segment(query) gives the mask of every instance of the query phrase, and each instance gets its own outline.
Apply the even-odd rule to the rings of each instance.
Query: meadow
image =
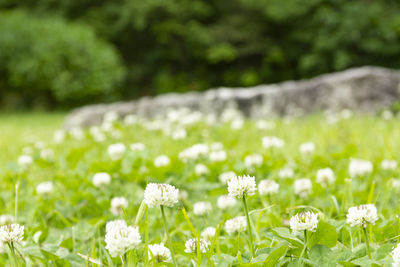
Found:
[[[396,161],[400,159],[400,142],[399,119],[389,115],[360,115],[347,111],[296,118],[280,118],[264,120],[245,119],[237,110],[226,110],[219,118],[182,109],[167,111],[164,117],[150,120],[130,115],[122,119],[113,113],[106,114],[103,124],[86,129],[75,128],[68,131],[60,130],[63,114],[0,115],[0,225],[0,266],[400,266],[400,249],[395,249],[400,240],[398,195],[400,191],[399,167]]]

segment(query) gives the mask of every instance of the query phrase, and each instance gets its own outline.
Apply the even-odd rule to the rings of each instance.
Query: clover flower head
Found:
[[[277,194],[279,190],[279,184],[277,183],[273,180],[261,180],[258,186],[258,190],[261,196],[262,195],[270,195]]]
[[[374,204],[365,204],[358,206],[352,207],[348,209],[347,219],[347,223],[351,225],[350,226],[354,227],[355,226],[359,226],[365,228],[366,228],[368,223],[374,225],[376,220],[378,219],[377,210]]]
[[[247,228],[247,222],[245,217],[244,216],[240,216],[226,221],[225,224],[225,230],[228,234],[232,234],[238,232],[242,232],[246,230]]]
[[[111,201],[111,212],[115,215],[122,215],[123,213],[123,209],[127,208],[128,204],[128,200],[124,197],[113,197]]]
[[[318,170],[316,176],[316,182],[320,184],[324,187],[326,187],[329,185],[333,184],[335,181],[335,175],[332,169],[330,168],[324,168]]]
[[[99,172],[101,173],[96,173],[93,177],[92,181],[94,185],[94,186],[98,187],[102,187],[109,184],[111,180],[111,176],[107,173],[103,172]]]
[[[155,207],[164,206],[171,207],[176,203],[178,202],[179,198],[179,190],[174,187],[174,186],[167,184],[166,184],[149,183],[146,188],[144,192],[144,202],[150,207]]]
[[[161,244],[152,244],[148,246],[149,251],[148,255],[150,260],[151,259],[154,258],[157,263],[163,262],[167,262],[171,261],[171,254],[170,250],[166,247],[165,247],[163,243],[159,243]]]
[[[256,190],[256,186],[255,177],[253,176],[245,175],[243,176],[237,176],[228,181],[228,191],[230,196],[234,197],[241,198],[247,195],[254,195]]]
[[[106,247],[112,257],[116,257],[122,255],[129,250],[134,248],[142,241],[140,236],[138,227],[128,226],[122,221],[118,220],[111,223],[107,223],[106,228],[106,233],[105,237]]]
[[[24,226],[18,225],[20,224],[10,224],[4,225],[0,227],[0,242],[1,244],[12,243],[16,243],[20,244],[22,241],[24,237]]]
[[[227,209],[236,205],[237,201],[235,198],[228,195],[223,195],[219,197],[218,196],[217,205],[219,209],[223,210]]]
[[[299,232],[304,231],[304,230],[313,232],[317,229],[318,221],[318,214],[313,213],[309,211],[305,212],[298,213],[292,217],[291,218],[289,223],[290,227],[293,232]]]
[[[117,144],[113,144],[109,145],[107,151],[109,156],[111,160],[115,161],[121,159],[124,154],[126,150],[126,148],[124,144],[122,143],[115,143]]]
[[[310,179],[306,178],[301,178],[303,179],[297,179],[294,183],[295,194],[301,197],[302,198],[306,197],[310,194],[312,193],[312,183]]]
[[[198,239],[194,238],[186,241],[185,246],[186,249],[185,250],[186,253],[196,253],[197,249],[197,240]],[[200,239],[199,242],[200,252],[202,253],[206,253],[209,245],[210,244],[203,239]]]

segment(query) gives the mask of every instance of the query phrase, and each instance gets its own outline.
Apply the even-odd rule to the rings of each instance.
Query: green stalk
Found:
[[[125,256],[121,255],[120,256],[122,267],[125,267],[125,264],[124,257]]]
[[[252,255],[253,259],[255,256],[255,255],[253,243],[253,239],[251,225],[250,219],[248,211],[248,209],[246,199],[244,194],[243,197],[243,202],[246,216],[247,222],[247,227],[250,243],[250,248]]]
[[[367,251],[369,259],[371,259],[371,253],[370,248],[369,241],[367,233],[366,228],[363,227],[363,231],[366,243]]]
[[[168,245],[170,249],[173,262],[174,266],[178,266],[177,265],[173,248],[171,240],[168,229],[168,226],[165,214],[163,205],[160,206],[163,219],[165,232],[166,232],[168,241]]]
[[[307,241],[308,243],[307,236],[307,232],[308,231],[304,230],[304,246],[302,251],[300,255],[300,260],[301,260],[306,250],[307,246]]]
[[[14,209],[15,222],[17,222],[18,218],[18,198],[19,184],[19,180],[15,185],[15,201],[14,205],[15,204],[14,208],[15,210]]]
[[[19,265],[15,251],[14,245],[13,242],[9,242],[11,243],[7,243],[10,249],[13,259],[15,266],[16,267],[20,266]]]

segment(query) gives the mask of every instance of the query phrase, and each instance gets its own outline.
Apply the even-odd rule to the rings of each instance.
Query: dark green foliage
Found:
[[[0,8],[7,9],[23,8],[41,16],[56,15],[71,21],[78,21],[91,26],[98,35],[112,43],[122,55],[128,74],[122,90],[113,92],[120,97],[134,97],[171,91],[203,90],[217,86],[250,86],[261,83],[268,83],[291,79],[307,78],[323,73],[364,65],[377,65],[395,68],[400,68],[400,2],[392,0],[373,1],[369,0],[224,0],[215,1],[195,0],[123,0],[117,1],[95,0],[72,0],[66,1],[44,0],[2,0],[0,4]]]
[[[2,12],[0,18],[0,97],[3,106],[13,107],[20,105],[41,105],[55,103],[75,105],[98,99],[108,95],[113,96],[115,87],[123,79],[124,71],[119,61],[116,51],[107,44],[95,37],[93,31],[88,27],[65,22],[60,19],[51,17],[45,18],[34,17],[22,12]]]

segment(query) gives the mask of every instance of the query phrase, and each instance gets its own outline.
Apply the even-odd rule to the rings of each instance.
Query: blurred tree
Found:
[[[120,63],[116,51],[95,37],[91,29],[81,25],[67,23],[60,19],[48,17],[44,19],[30,16],[23,12],[5,12],[0,15],[0,93],[2,106],[14,107],[23,106],[49,105],[56,103],[63,105],[77,105],[96,100],[101,100],[107,97],[117,96],[114,90],[123,79],[124,69]]]
[[[122,56],[128,74],[123,87],[117,94],[126,98],[172,91],[201,90],[217,86],[249,86],[261,83],[268,83],[291,79],[307,78],[319,74],[367,64],[398,68],[400,64],[397,59],[400,54],[400,2],[392,0],[375,1],[371,0],[223,0],[216,1],[204,0],[120,0],[116,1],[94,0],[71,0],[67,1],[45,0],[0,0],[0,9],[25,9],[42,16],[57,15],[72,21],[76,20],[94,28],[97,34],[116,46]]]

